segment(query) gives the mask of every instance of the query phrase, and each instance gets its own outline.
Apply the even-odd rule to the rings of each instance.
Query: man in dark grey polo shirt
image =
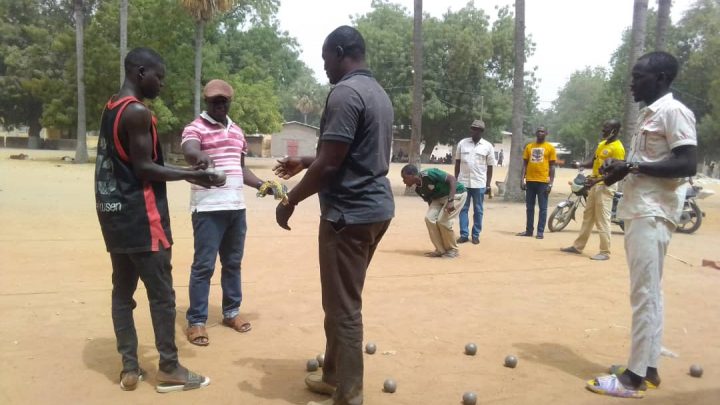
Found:
[[[368,265],[394,214],[394,202],[389,181],[386,176],[389,169],[393,116],[391,100],[366,67],[364,39],[357,30],[348,26],[340,26],[326,38],[322,52],[326,72],[331,84],[335,85],[328,96],[320,127],[320,137],[316,157],[282,158],[274,169],[277,175],[287,180],[307,167],[307,172],[300,182],[276,208],[276,220],[281,227],[289,230],[288,221],[297,203],[318,192],[321,206],[321,219],[319,229],[319,250],[323,309],[325,313],[326,350],[322,376],[315,374],[308,375],[305,380],[309,390],[334,396],[327,401],[308,404],[339,405],[351,405],[362,404],[363,369],[362,292]]]

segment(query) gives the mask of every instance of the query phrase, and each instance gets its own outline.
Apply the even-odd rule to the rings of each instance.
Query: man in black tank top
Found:
[[[118,352],[122,355],[123,369],[120,375],[120,385],[123,390],[134,390],[145,372],[139,367],[137,352],[138,341],[132,312],[136,305],[133,296],[140,278],[146,287],[151,312],[156,345],[160,357],[156,391],[165,392],[203,387],[209,384],[209,378],[193,373],[179,364],[175,342],[175,293],[172,285],[171,248],[172,243],[165,181],[184,180],[207,187],[223,185],[215,175],[201,170],[168,167],[164,165],[156,128],[156,119],[141,100],[157,97],[163,85],[165,67],[162,58],[151,49],[137,48],[129,52],[125,60],[126,78],[118,94],[110,99],[102,115],[95,173],[96,209],[107,250],[110,254],[113,269],[112,314]]]

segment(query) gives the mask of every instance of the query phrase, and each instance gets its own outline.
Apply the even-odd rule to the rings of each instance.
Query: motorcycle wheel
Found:
[[[563,207],[556,207],[549,217],[548,224],[548,229],[552,232],[558,232],[563,230],[569,223],[572,218],[572,206],[573,205],[569,204]]]
[[[683,211],[683,215],[689,215],[689,220],[686,222],[678,225],[676,231],[682,233],[690,234],[695,232],[701,226],[702,220],[702,212],[699,207],[693,201],[688,201],[685,205]]]

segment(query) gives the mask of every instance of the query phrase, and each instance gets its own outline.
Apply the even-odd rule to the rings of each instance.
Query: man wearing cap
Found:
[[[225,185],[221,187],[203,188],[192,184],[190,205],[194,235],[194,255],[189,284],[189,307],[186,316],[188,322],[187,337],[190,343],[200,346],[208,346],[209,340],[205,327],[208,316],[208,301],[210,281],[215,269],[216,258],[219,252],[222,269],[221,277],[223,325],[240,332],[248,332],[252,325],[238,315],[242,299],[240,270],[246,233],[246,208],[243,191],[243,184],[258,188],[264,183],[243,162],[248,147],[242,129],[228,117],[234,91],[227,82],[215,79],[207,83],[203,92],[207,109],[184,129],[182,136],[182,149],[187,162],[197,168],[213,168],[224,171],[227,177]]]
[[[473,211],[472,244],[479,244],[479,235],[482,230],[483,208],[483,201],[485,193],[490,193],[493,167],[496,163],[493,145],[482,138],[485,128],[485,123],[481,120],[474,120],[470,127],[470,137],[462,140],[457,144],[454,176],[467,190],[468,196],[459,215],[460,233],[457,243],[465,243],[469,241],[469,212],[472,200]]]
[[[550,143],[546,142],[547,130],[543,127],[538,127],[535,133],[537,140],[526,145],[523,155],[522,181],[521,188],[526,191],[526,230],[517,234],[517,236],[533,237],[534,228],[534,213],[536,198],[539,206],[539,216],[537,226],[536,239],[543,239],[547,213],[548,197],[554,181],[555,174],[556,150]]]

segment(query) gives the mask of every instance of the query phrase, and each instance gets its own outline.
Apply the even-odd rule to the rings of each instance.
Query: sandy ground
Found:
[[[119,390],[120,359],[115,349],[110,313],[111,269],[95,216],[92,183],[93,165],[74,165],[59,158],[69,152],[0,150],[0,310],[4,317],[0,335],[0,404],[192,404],[199,403],[304,404],[309,400],[324,399],[304,389],[305,362],[324,349],[317,254],[318,205],[314,198],[300,205],[291,221],[291,233],[275,225],[273,200],[257,198],[248,190],[249,231],[243,267],[243,314],[253,322],[253,331],[242,335],[216,324],[220,319],[220,287],[216,278],[211,289],[210,347],[202,348],[188,344],[183,334],[188,278],[192,255],[192,232],[188,208],[188,184],[180,182],[168,186],[175,243],[173,260],[177,299],[177,342],[182,363],[213,378],[208,389],[162,395],[153,391],[157,359],[144,289],[138,289],[135,316],[139,334],[141,363],[151,376],[132,393]],[[458,260],[427,259],[421,254],[431,249],[423,221],[425,206],[419,198],[402,196],[398,165],[393,165],[391,177],[396,193],[397,214],[370,268],[364,295],[365,338],[378,345],[378,354],[365,356],[365,396],[367,404],[456,404],[465,391],[476,391],[482,404],[602,404],[624,402],[586,392],[584,382],[614,363],[624,363],[628,354],[630,315],[627,275],[620,228],[614,227],[612,260],[595,263],[587,258],[596,252],[598,238],[593,235],[586,256],[565,255],[558,248],[571,244],[580,225],[574,222],[561,233],[547,233],[544,241],[513,236],[524,227],[524,205],[507,203],[500,199],[487,200],[481,245],[463,245]],[[665,271],[666,320],[664,345],[680,357],[662,359],[662,389],[648,393],[645,404],[720,404],[720,305],[717,301],[720,271],[699,266],[702,258],[720,259],[720,195],[699,202],[708,214],[696,235],[674,235]],[[573,170],[561,169],[550,209],[569,191],[566,181],[575,175]],[[269,176],[272,160],[249,160],[249,164],[260,176]],[[399,389],[394,395],[380,392],[384,378],[397,379]],[[702,364],[706,372],[700,380],[686,375],[691,363]],[[501,366],[506,354],[517,354],[520,363],[515,370]],[[476,342],[479,353],[473,357],[462,354],[465,343]],[[30,161],[9,160],[8,155],[23,152],[32,156]],[[504,167],[494,177],[504,178]]]

